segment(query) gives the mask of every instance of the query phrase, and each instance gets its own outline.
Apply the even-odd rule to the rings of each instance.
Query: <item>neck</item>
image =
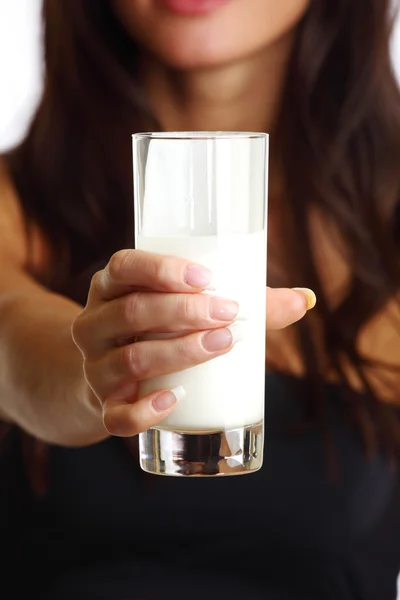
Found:
[[[222,130],[229,131],[261,131],[270,132],[274,126],[279,108],[293,36],[290,34],[256,55],[228,65],[190,72],[175,70],[150,57],[145,57],[144,81],[151,108],[163,130],[170,131]]]

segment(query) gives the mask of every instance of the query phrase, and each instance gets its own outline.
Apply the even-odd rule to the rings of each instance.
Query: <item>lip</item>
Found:
[[[204,15],[210,13],[231,1],[229,0],[158,0],[158,4],[169,11],[177,14],[189,16],[192,15]]]

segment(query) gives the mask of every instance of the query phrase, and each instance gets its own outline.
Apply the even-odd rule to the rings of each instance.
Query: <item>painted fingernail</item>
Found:
[[[170,390],[163,392],[154,398],[152,402],[154,409],[158,412],[162,412],[169,409],[175,404],[184,398],[186,394],[185,390],[182,386],[178,386]]]
[[[215,320],[224,321],[233,321],[237,317],[239,310],[239,306],[237,302],[230,300],[222,298],[216,297],[210,297],[210,317]]]
[[[240,324],[235,323],[231,326],[226,328],[208,331],[202,336],[202,345],[205,350],[209,352],[215,352],[226,349],[243,339],[243,332]]]
[[[201,289],[214,290],[215,288],[212,282],[212,272],[208,269],[200,265],[190,265],[186,271],[185,278],[185,282],[189,285]]]
[[[306,303],[306,309],[307,311],[311,309],[315,306],[316,302],[316,296],[314,292],[310,289],[309,288],[305,288],[295,287],[297,288],[292,288],[293,290],[301,294],[304,299],[305,297]]]

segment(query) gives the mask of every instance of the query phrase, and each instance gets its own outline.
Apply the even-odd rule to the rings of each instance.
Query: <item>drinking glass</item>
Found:
[[[140,385],[139,398],[156,390],[173,389],[183,385],[185,395],[162,422],[139,436],[140,464],[142,469],[153,474],[179,476],[215,476],[244,474],[256,471],[262,467],[264,436],[266,297],[268,148],[268,134],[255,132],[158,132],[140,133],[132,135],[135,233],[135,249],[182,257],[208,267],[213,273],[214,288],[200,293],[210,293],[239,302],[239,314],[231,329],[236,342],[228,353],[196,366],[142,381]],[[146,335],[146,339],[169,337],[166,333],[156,336]]]

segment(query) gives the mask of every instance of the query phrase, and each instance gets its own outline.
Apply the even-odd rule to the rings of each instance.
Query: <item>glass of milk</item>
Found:
[[[133,135],[133,158],[135,221],[135,249],[183,257],[208,267],[214,274],[215,291],[205,292],[236,300],[240,307],[242,338],[229,352],[206,363],[171,374],[155,377],[141,382],[139,395],[183,386],[185,395],[163,422],[140,435],[140,464],[143,470],[155,474],[179,476],[215,476],[244,474],[256,471],[262,466],[264,433],[266,297],[266,243],[268,156],[268,134],[247,132],[185,132],[141,133]]]

